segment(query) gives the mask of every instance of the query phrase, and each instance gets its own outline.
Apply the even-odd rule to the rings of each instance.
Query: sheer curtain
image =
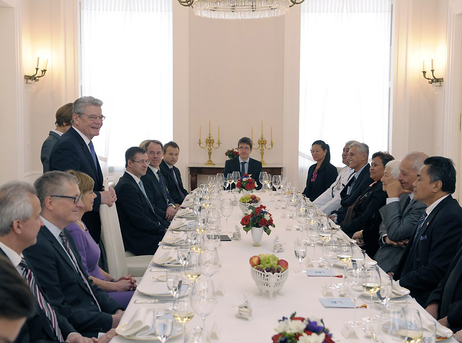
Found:
[[[80,24],[81,36],[81,95],[91,95],[104,101],[103,113],[106,117],[99,137],[94,138],[97,154],[105,159],[111,172],[113,168],[117,171],[124,170],[124,154],[127,148],[138,145],[144,139],[157,139],[164,142],[171,140],[173,135],[173,88],[172,33],[172,15],[171,0],[80,0],[81,12]]]
[[[346,142],[353,139],[369,144],[371,154],[376,151],[388,149],[389,111],[391,78],[390,73],[392,0],[309,0],[302,3],[301,26],[301,38],[299,156],[300,179],[305,182],[307,168],[313,163],[310,152],[311,144],[318,139],[322,139],[331,146],[331,163],[337,166],[343,166],[341,162],[341,150]]]

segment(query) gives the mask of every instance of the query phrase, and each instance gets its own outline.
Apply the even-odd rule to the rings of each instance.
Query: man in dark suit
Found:
[[[379,210],[381,215],[382,221],[380,228],[379,243],[380,247],[374,258],[378,263],[380,267],[386,271],[392,270],[399,261],[406,245],[413,232],[422,214],[426,207],[426,205],[414,199],[413,188],[413,184],[417,178],[417,174],[422,166],[424,161],[428,156],[421,152],[412,152],[404,157],[402,161],[392,161],[386,167],[382,181],[388,197],[386,201],[386,205]]]
[[[48,137],[42,145],[41,152],[41,160],[43,167],[43,173],[49,171],[49,162],[50,156],[52,149],[55,144],[59,139],[71,126],[72,117],[73,111],[73,103],[68,103],[59,108],[56,113],[56,126],[55,130],[50,131]]]
[[[169,192],[172,198],[177,206],[181,205],[184,199],[188,193],[186,189],[184,188],[180,172],[178,168],[174,166],[178,160],[180,150],[178,144],[172,141],[165,144],[163,148],[163,159],[160,165],[160,169],[166,181]]]
[[[342,225],[349,207],[353,205],[358,198],[365,192],[374,181],[370,176],[369,170],[370,166],[368,162],[369,147],[364,143],[355,142],[350,145],[350,148],[348,154],[348,166],[355,171],[350,180],[340,193],[341,199],[341,207],[336,211],[332,212],[331,219],[335,221],[336,223]]]
[[[12,181],[0,187],[0,215],[2,222],[0,229],[0,254],[6,257],[8,261],[27,282],[36,299],[33,312],[22,328],[15,342],[31,342],[40,341],[61,342],[65,340],[69,342],[91,342],[90,339],[82,337],[63,316],[55,312],[51,306],[49,298],[41,287],[40,280],[36,278],[36,273],[27,258],[22,257],[22,251],[35,243],[38,231],[43,223],[40,217],[41,207],[34,188],[25,182]]]
[[[74,328],[84,336],[89,337],[96,337],[99,332],[106,332],[118,325],[123,312],[118,304],[103,291],[92,283],[85,271],[79,253],[71,236],[64,227],[78,220],[79,209],[83,206],[77,180],[73,175],[58,171],[52,171],[42,175],[34,184],[42,207],[41,217],[44,224],[40,229],[37,238],[37,243],[26,249],[22,252],[34,270],[37,279],[44,291],[48,295],[50,303],[58,313],[65,317]]]
[[[70,170],[74,170],[86,173],[94,180],[94,191],[97,196],[94,201],[93,210],[84,214],[82,219],[96,243],[100,243],[101,223],[99,213],[100,204],[106,204],[111,207],[116,200],[115,191],[111,188],[105,191],[103,185],[103,175],[94,148],[92,141],[93,137],[98,136],[105,118],[102,114],[101,106],[103,104],[101,100],[90,97],[82,97],[75,101],[73,107],[73,119],[72,126],[59,140],[53,148],[50,158],[50,170],[58,170],[63,171]]]
[[[171,221],[179,209],[172,197],[168,188],[167,183],[160,169],[160,165],[162,161],[163,145],[159,140],[148,140],[141,142],[140,147],[146,151],[150,163],[146,173],[141,179],[143,181],[148,197],[155,208],[157,214],[169,221]]]
[[[242,178],[243,174],[249,174],[256,182],[256,189],[261,189],[262,185],[259,180],[260,173],[262,172],[262,163],[250,157],[252,150],[253,143],[251,139],[247,137],[242,137],[238,142],[239,157],[232,159],[226,161],[224,171],[224,176],[235,171],[240,172]]]
[[[115,188],[118,195],[117,208],[125,249],[136,255],[152,255],[156,252],[159,243],[162,239],[170,223],[156,214],[154,206],[149,200],[141,177],[146,174],[149,162],[147,155],[144,149],[137,147],[131,147],[125,152],[126,172],[119,180]]]
[[[408,243],[397,267],[391,271],[395,280],[399,280],[400,285],[410,290],[411,294],[421,306],[425,306],[430,295],[444,277],[451,261],[455,254],[462,236],[462,210],[457,201],[450,195],[455,191],[456,183],[456,173],[452,160],[437,156],[428,158],[424,161],[424,165],[420,170],[414,185],[414,199],[423,203],[428,206],[421,216],[419,222]]]

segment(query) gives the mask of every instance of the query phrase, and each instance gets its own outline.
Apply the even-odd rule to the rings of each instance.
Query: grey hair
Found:
[[[66,190],[66,186],[69,184],[77,184],[78,186],[78,181],[76,177],[70,174],[60,171],[51,171],[45,173],[35,181],[34,185],[37,192],[37,195],[40,201],[42,208],[44,207],[46,197],[53,195],[62,195]]]
[[[369,148],[367,144],[355,141],[351,144],[350,145],[350,149],[355,146],[358,147],[358,152],[361,153],[366,153],[367,157],[369,156]]]
[[[361,144],[357,141],[355,140],[351,140],[347,142],[344,144],[350,146],[355,143]]]
[[[385,169],[389,169],[390,173],[393,178],[393,179],[397,179],[399,175],[400,171],[400,167],[401,161],[399,160],[393,160],[389,162],[386,165]]]
[[[33,186],[25,182],[17,181],[11,181],[0,187],[0,236],[6,235],[10,232],[12,225],[15,220],[27,221],[32,215],[33,211],[33,207],[29,200],[29,195],[36,195],[36,192]]]
[[[424,154],[426,153],[415,151],[408,153],[404,158],[404,159],[408,159],[414,162],[412,167],[414,172],[418,173],[424,164],[425,159],[428,158],[428,155]]]
[[[104,103],[100,100],[91,96],[85,96],[80,98],[79,98],[74,102],[73,107],[73,113],[75,113],[79,115],[79,117],[86,112],[85,111],[86,106],[94,106],[101,107]]]

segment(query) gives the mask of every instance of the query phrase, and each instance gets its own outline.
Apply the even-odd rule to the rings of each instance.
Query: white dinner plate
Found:
[[[124,334],[127,323],[126,323],[119,325],[116,329],[117,334],[127,339],[139,341],[159,341],[157,337],[153,334],[151,333],[146,335],[138,336],[127,336]],[[183,327],[178,323],[174,322],[172,333],[169,338],[174,338],[179,336],[182,335],[183,331]]]
[[[153,280],[153,282],[142,283],[137,287],[137,291],[144,295],[163,298],[172,299],[173,301],[173,295],[168,290],[166,282],[157,282]],[[183,284],[179,297],[183,297],[187,295],[189,290],[189,284]]]

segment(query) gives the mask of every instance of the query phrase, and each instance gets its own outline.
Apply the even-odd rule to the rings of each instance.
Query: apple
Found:
[[[259,256],[255,255],[256,256],[252,256],[249,260],[250,265],[253,267],[258,266],[260,264],[260,260],[261,261]]]
[[[288,269],[288,265],[289,265],[287,261],[283,259],[279,259],[278,261],[278,265],[282,267],[284,271],[285,270]]]

